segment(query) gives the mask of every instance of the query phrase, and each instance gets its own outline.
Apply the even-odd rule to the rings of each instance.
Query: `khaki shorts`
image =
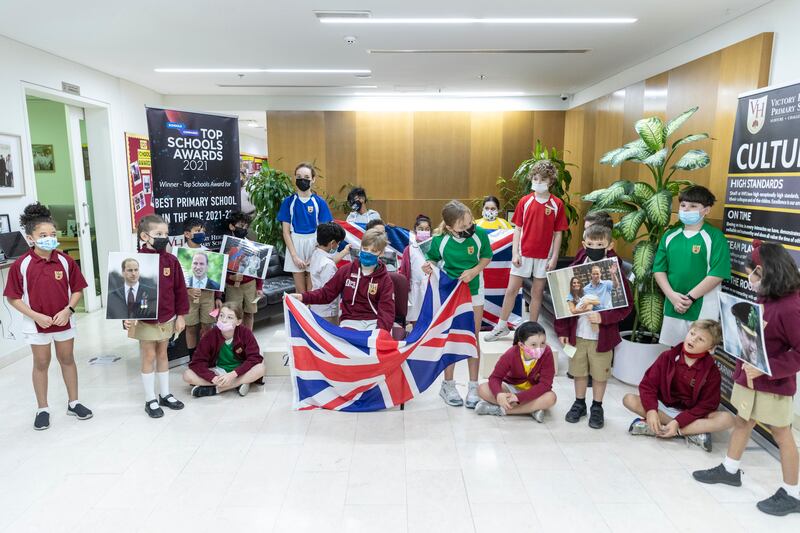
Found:
[[[253,314],[257,311],[258,307],[254,300],[257,298],[256,281],[251,281],[249,282],[240,284],[240,286],[236,287],[232,284],[227,284],[225,290],[225,301],[237,302],[242,305],[243,312]]]
[[[174,333],[174,327],[175,321],[173,320],[166,323],[158,324],[139,321],[128,330],[128,338],[144,341],[162,341],[170,339]]]
[[[734,383],[731,398],[731,403],[737,410],[737,415],[745,420],[754,420],[760,423],[779,428],[791,425],[793,418],[793,404],[792,397],[754,390]]]
[[[215,291],[207,290],[202,290],[199,300],[196,304],[194,299],[189,295],[189,313],[184,317],[186,326],[194,326],[198,324],[213,324],[215,320],[209,313],[215,309]]]
[[[569,372],[572,376],[580,378],[591,375],[592,379],[597,381],[604,382],[608,380],[611,374],[611,368],[613,355],[613,351],[601,352],[596,352],[597,341],[583,339],[578,337],[576,340],[576,350],[575,354],[569,361]]]

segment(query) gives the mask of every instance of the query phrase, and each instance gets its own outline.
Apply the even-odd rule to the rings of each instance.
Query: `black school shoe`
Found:
[[[207,386],[200,385],[198,386],[194,386],[191,390],[191,395],[194,397],[201,397],[212,396],[217,394],[217,390],[215,385]]]
[[[709,484],[725,484],[737,487],[742,486],[741,477],[742,471],[738,470],[735,474],[730,474],[725,468],[723,464],[721,464],[716,467],[710,469],[694,471],[692,475],[694,479],[702,483]]]
[[[593,404],[590,409],[590,413],[588,425],[594,429],[601,429],[604,425],[604,411],[602,405]]]
[[[93,417],[93,412],[81,404],[77,403],[74,408],[68,406],[67,415],[71,416],[75,416],[79,420],[84,420],[89,419]]]
[[[764,513],[776,516],[784,516],[793,513],[800,513],[800,500],[789,495],[784,488],[780,488],[774,495],[757,503],[757,508]]]
[[[46,411],[42,411],[36,415],[34,423],[34,429],[38,431],[45,430],[49,428],[50,424],[50,414]]]
[[[160,418],[164,416],[164,412],[157,404],[155,400],[152,400],[145,403],[145,410],[149,417],[154,418]],[[151,404],[153,404],[156,403],[156,407],[151,409]]]
[[[168,394],[165,398],[159,395],[158,402],[160,406],[164,406],[170,409],[175,410],[180,410],[184,408],[184,403],[176,399],[172,394]],[[170,401],[171,398],[174,401]]]
[[[579,402],[576,400],[573,404],[568,412],[565,417],[565,420],[570,423],[576,423],[583,417],[587,415],[587,410],[585,402]]]

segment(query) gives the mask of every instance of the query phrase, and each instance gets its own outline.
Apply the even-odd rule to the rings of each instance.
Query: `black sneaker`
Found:
[[[205,386],[199,385],[201,386],[194,386],[191,390],[191,395],[194,397],[201,397],[212,396],[217,394],[217,390],[216,386],[210,385],[212,386]]]
[[[784,516],[791,513],[800,513],[800,500],[789,495],[784,488],[780,488],[774,495],[757,503],[757,508],[764,513],[776,516]]]
[[[585,403],[575,401],[566,415],[565,420],[570,423],[577,423],[581,418],[587,414],[587,409]]]
[[[594,429],[601,429],[604,425],[604,411],[602,405],[593,404],[590,409],[590,413],[588,426]]]
[[[89,419],[93,417],[93,412],[81,404],[77,403],[74,408],[68,406],[67,415],[71,416],[75,416],[79,420],[84,420]]]
[[[50,414],[46,411],[42,411],[36,415],[34,423],[34,429],[38,431],[48,429],[50,425]]]
[[[169,394],[165,397],[161,397],[159,394],[158,402],[160,406],[164,406],[170,409],[175,410],[180,410],[184,408],[184,403],[177,399],[171,394]]]
[[[741,478],[742,471],[738,470],[735,474],[730,474],[725,468],[723,464],[721,464],[716,467],[705,470],[694,471],[692,474],[694,479],[702,483],[711,484],[720,484],[720,483],[738,487],[742,485]]]
[[[145,410],[149,417],[154,418],[160,418],[164,416],[164,411],[160,408],[155,400],[152,400],[145,403]],[[155,408],[150,406],[155,405]]]

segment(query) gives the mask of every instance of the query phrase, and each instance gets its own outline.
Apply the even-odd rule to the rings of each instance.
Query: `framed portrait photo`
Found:
[[[0,197],[20,196],[24,195],[24,178],[22,166],[21,139],[19,135],[0,133]]]

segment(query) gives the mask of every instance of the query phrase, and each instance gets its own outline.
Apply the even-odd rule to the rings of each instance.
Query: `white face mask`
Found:
[[[748,275],[748,282],[752,291],[758,293],[760,289],[761,281],[753,281],[752,277],[753,273],[752,273]]]
[[[482,213],[484,219],[488,221],[492,221],[496,220],[498,215],[498,211],[494,209],[491,209],[485,208]]]
[[[541,194],[547,192],[549,189],[549,185],[546,183],[534,183],[532,182],[532,183],[531,189],[536,193]]]

